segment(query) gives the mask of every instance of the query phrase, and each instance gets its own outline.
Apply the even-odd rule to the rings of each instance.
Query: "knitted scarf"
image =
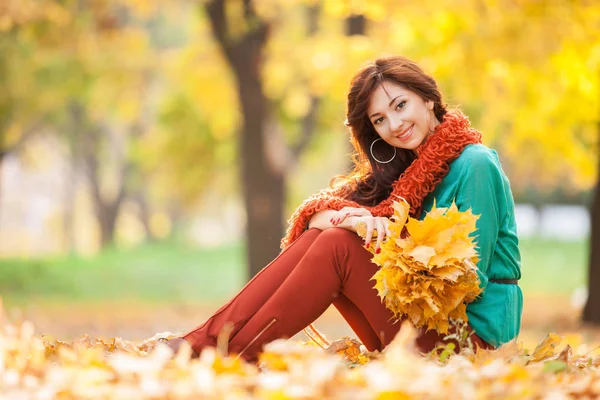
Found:
[[[314,214],[323,210],[339,210],[345,207],[362,207],[370,211],[373,216],[390,217],[393,213],[392,205],[394,200],[402,196],[410,205],[410,215],[416,218],[420,215],[423,200],[447,174],[449,170],[449,164],[458,157],[467,145],[481,143],[481,133],[474,129],[470,128],[470,123],[467,117],[457,110],[452,110],[446,113],[442,122],[436,126],[435,130],[417,150],[418,156],[394,183],[393,190],[388,198],[373,207],[363,206],[340,196],[341,189],[326,189],[305,200],[290,218],[287,232],[281,243],[282,248],[287,247],[299,237]]]

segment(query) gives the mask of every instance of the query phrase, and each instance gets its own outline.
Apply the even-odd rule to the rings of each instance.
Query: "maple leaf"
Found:
[[[555,348],[559,345],[562,340],[562,337],[553,333],[549,333],[535,348],[530,362],[537,362],[545,360],[550,358],[555,355]]]
[[[358,341],[349,337],[344,337],[331,343],[331,345],[325,350],[331,354],[336,354],[342,357],[347,363],[354,365],[363,365],[369,362],[374,357],[372,353],[366,352],[361,349],[362,344]]]
[[[472,301],[481,293],[479,278],[476,272],[477,253],[473,236],[476,229],[477,218],[471,210],[460,212],[454,202],[449,208],[438,208],[435,204],[422,221],[409,217],[409,204],[402,199],[393,203],[394,214],[389,225],[392,235],[384,240],[379,254],[374,254],[372,261],[381,267],[372,278],[375,282],[374,286],[382,300],[398,320],[406,316],[415,326],[438,330],[441,333],[448,333],[450,318],[468,321],[464,304]],[[366,226],[357,226],[357,233],[363,237],[366,233]],[[370,246],[370,251],[374,253],[374,246]]]
[[[430,259],[437,253],[433,247],[420,245],[415,247],[410,251],[408,253],[409,256],[417,262],[428,266]]]

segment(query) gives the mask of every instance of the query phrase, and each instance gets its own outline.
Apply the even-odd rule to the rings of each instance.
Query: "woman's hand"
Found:
[[[349,217],[355,216],[359,217],[368,216],[372,216],[371,212],[364,208],[349,207],[345,207],[335,213],[330,220],[330,222],[334,227],[342,223]]]
[[[373,235],[375,229],[377,232],[377,240],[375,250],[375,254],[380,252],[382,243],[386,236],[391,236],[391,232],[389,228],[390,220],[385,217],[361,216],[353,216],[347,218],[345,225],[349,225],[356,233],[357,227],[361,224],[365,224],[366,228],[365,243],[365,247],[369,249]]]

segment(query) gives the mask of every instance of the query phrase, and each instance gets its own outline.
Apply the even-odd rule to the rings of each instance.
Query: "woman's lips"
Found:
[[[412,125],[399,135],[395,137],[401,140],[405,140],[409,138],[411,136],[414,125]]]

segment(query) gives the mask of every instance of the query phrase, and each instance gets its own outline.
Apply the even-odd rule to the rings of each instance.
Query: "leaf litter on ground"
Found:
[[[328,348],[324,349],[312,342],[302,343],[289,340],[277,340],[266,345],[257,365],[247,363],[234,355],[225,355],[213,348],[204,350],[199,359],[190,359],[191,349],[186,345],[175,355],[159,339],[177,337],[169,332],[160,333],[138,344],[120,338],[100,339],[84,335],[70,342],[62,341],[49,336],[36,336],[33,324],[26,322],[15,324],[3,319],[0,323],[0,391],[3,399],[35,398],[144,399],[168,398],[243,399],[259,398],[276,399],[375,399],[398,398],[466,399],[477,398],[563,398],[600,396],[600,356],[575,353],[569,344],[562,347],[562,337],[550,333],[530,354],[514,341],[494,350],[480,350],[474,353],[468,346],[442,360],[434,355],[423,355],[416,350],[415,341],[418,331],[409,323],[405,323],[392,343],[382,352],[369,352],[355,339],[343,338],[331,342]]]

